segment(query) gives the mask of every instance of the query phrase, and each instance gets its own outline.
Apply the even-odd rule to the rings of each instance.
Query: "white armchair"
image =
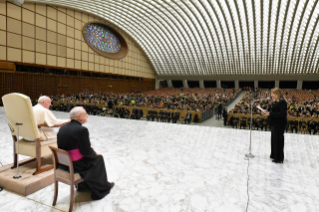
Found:
[[[47,156],[52,154],[49,146],[57,147],[57,143],[56,139],[57,138],[45,141],[40,141],[40,135],[36,119],[33,110],[30,98],[24,94],[16,93],[12,93],[3,96],[2,98],[5,111],[7,118],[8,124],[10,128],[13,139],[14,145],[13,144],[14,152],[14,164],[12,168],[16,168],[18,163],[17,158],[17,128],[16,123],[22,123],[23,125],[19,127],[19,136],[24,137],[19,140],[19,154],[34,157],[31,159],[18,164],[23,165],[32,161],[36,160],[36,171],[32,174],[35,175],[51,169],[55,166],[51,165],[41,166],[41,157]]]

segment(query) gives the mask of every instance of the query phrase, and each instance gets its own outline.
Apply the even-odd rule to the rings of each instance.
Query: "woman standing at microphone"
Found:
[[[286,101],[283,96],[283,92],[278,88],[273,88],[271,91],[271,95],[272,99],[274,102],[271,108],[270,112],[265,110],[264,115],[269,116],[270,121],[271,137],[271,151],[270,158],[273,158],[272,162],[277,163],[283,163],[284,159],[284,132],[286,127],[287,121],[287,105]]]

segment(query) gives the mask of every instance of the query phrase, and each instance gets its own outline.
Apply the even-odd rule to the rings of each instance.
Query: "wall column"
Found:
[[[216,80],[217,89],[220,89],[221,87],[221,80]]]
[[[297,88],[295,89],[299,90],[302,90],[303,80],[298,80],[297,83]]]
[[[239,80],[235,80],[235,89],[239,89]]]
[[[258,80],[254,80],[254,88],[258,88]]]
[[[278,88],[279,88],[279,80],[275,80],[275,87]]]
[[[204,89],[205,88],[204,83],[204,81],[202,80],[199,81],[200,88]]]
[[[156,79],[155,82],[155,88],[156,90],[160,88],[160,81],[161,81],[163,80]]]
[[[167,80],[168,89],[169,88],[173,88],[172,82],[173,81],[169,79],[170,80]]]
[[[183,80],[183,88],[189,88],[188,85],[187,80]]]

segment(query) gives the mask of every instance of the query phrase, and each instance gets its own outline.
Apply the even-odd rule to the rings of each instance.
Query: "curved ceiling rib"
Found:
[[[245,74],[297,74],[318,73],[319,63],[319,5],[318,0],[213,0],[83,0],[25,0],[29,2],[50,4],[80,10],[99,17],[115,25],[132,37],[145,53],[158,76],[197,76]]]

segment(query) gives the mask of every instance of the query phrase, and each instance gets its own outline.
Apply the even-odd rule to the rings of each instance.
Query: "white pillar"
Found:
[[[254,87],[257,88],[258,88],[258,80],[254,80]]]
[[[173,88],[172,81],[171,80],[167,80],[167,84],[169,88]]]
[[[303,80],[298,80],[297,83],[297,88],[295,89],[299,90],[302,90]]]
[[[205,88],[204,83],[204,81],[202,80],[199,81],[200,88],[204,89]]]
[[[221,80],[216,80],[217,88],[220,89],[221,87]]]
[[[279,88],[279,80],[275,80],[275,87],[278,88]]]
[[[183,80],[183,87],[185,88],[189,88],[188,85],[187,80]]]
[[[239,80],[235,80],[235,89],[239,89]]]
[[[161,80],[156,79],[155,82],[155,89],[159,89],[160,87],[160,82]]]

